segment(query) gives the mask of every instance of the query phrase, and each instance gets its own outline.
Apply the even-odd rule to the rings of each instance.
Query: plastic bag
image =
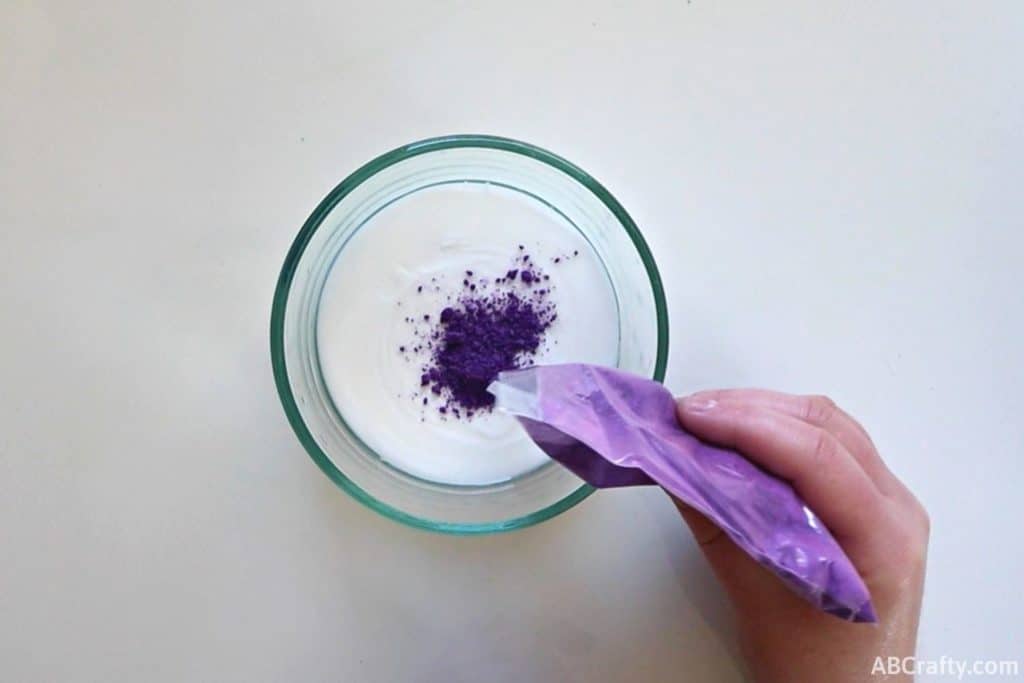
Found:
[[[708,517],[753,558],[773,571],[792,589],[821,610],[849,621],[877,622],[865,584],[840,546],[788,483],[760,469],[738,453],[705,444],[682,429],[677,421],[675,398],[660,383],[600,366],[574,364],[541,366],[501,373],[489,389],[495,396],[498,409],[517,416],[529,435],[547,454],[592,485],[601,488],[656,484]]]

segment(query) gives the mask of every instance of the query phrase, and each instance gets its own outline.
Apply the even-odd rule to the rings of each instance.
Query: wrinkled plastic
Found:
[[[532,439],[549,455],[596,488],[658,485],[709,518],[746,552],[775,573],[798,594],[823,611],[849,621],[877,622],[868,591],[853,565],[821,521],[796,494],[790,484],[758,468],[740,454],[703,443],[679,427],[674,397],[659,383],[616,370],[596,366],[573,364],[542,366],[501,373],[490,388],[499,409],[517,416]]]

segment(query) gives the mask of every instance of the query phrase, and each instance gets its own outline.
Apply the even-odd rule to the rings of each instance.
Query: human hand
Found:
[[[679,420],[685,429],[705,441],[740,452],[757,465],[789,482],[829,529],[867,584],[879,621],[878,626],[845,622],[816,610],[746,554],[704,516],[679,501],[675,502],[734,605],[741,647],[753,678],[760,683],[848,682],[876,680],[871,673],[876,657],[906,657],[914,655],[924,579],[929,522],[926,510],[885,465],[864,428],[827,398],[790,395],[762,390],[742,389],[702,392],[679,400]]]

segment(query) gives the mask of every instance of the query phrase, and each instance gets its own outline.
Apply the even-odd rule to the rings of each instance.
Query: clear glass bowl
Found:
[[[300,230],[287,256],[276,287],[271,320],[271,352],[276,385],[288,419],[306,450],[325,474],[350,495],[385,516],[416,527],[456,534],[486,533],[521,528],[555,516],[587,497],[593,489],[553,461],[511,480],[484,486],[445,485],[413,477],[387,464],[355,435],[334,406],[321,373],[317,341],[317,318],[321,296],[331,268],[349,238],[359,230],[372,230],[376,214],[416,191],[447,183],[481,182],[516,190],[556,211],[586,239],[602,261],[614,291],[619,315],[619,368],[662,381],[667,361],[668,329],[664,292],[654,259],[632,219],[610,193],[584,171],[556,155],[523,142],[491,136],[455,135],[412,143],[375,158],[344,180],[319,204]]]

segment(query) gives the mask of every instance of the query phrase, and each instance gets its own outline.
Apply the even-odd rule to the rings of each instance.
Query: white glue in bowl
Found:
[[[314,462],[342,489],[381,514],[416,527],[461,534],[511,530],[551,518],[585,498],[593,489],[541,453],[509,416],[485,413],[463,421],[438,411],[435,397],[423,394],[417,380],[425,357],[410,354],[417,322],[457,296],[462,272],[501,273],[513,258],[529,252],[551,275],[551,296],[559,317],[537,362],[595,362],[663,380],[668,342],[666,305],[659,275],[646,243],[626,211],[597,181],[564,159],[529,144],[491,136],[463,135],[430,139],[401,147],[366,164],[339,184],[311,214],[292,245],[277,283],[271,321],[271,352],[277,388],[291,425]]]

